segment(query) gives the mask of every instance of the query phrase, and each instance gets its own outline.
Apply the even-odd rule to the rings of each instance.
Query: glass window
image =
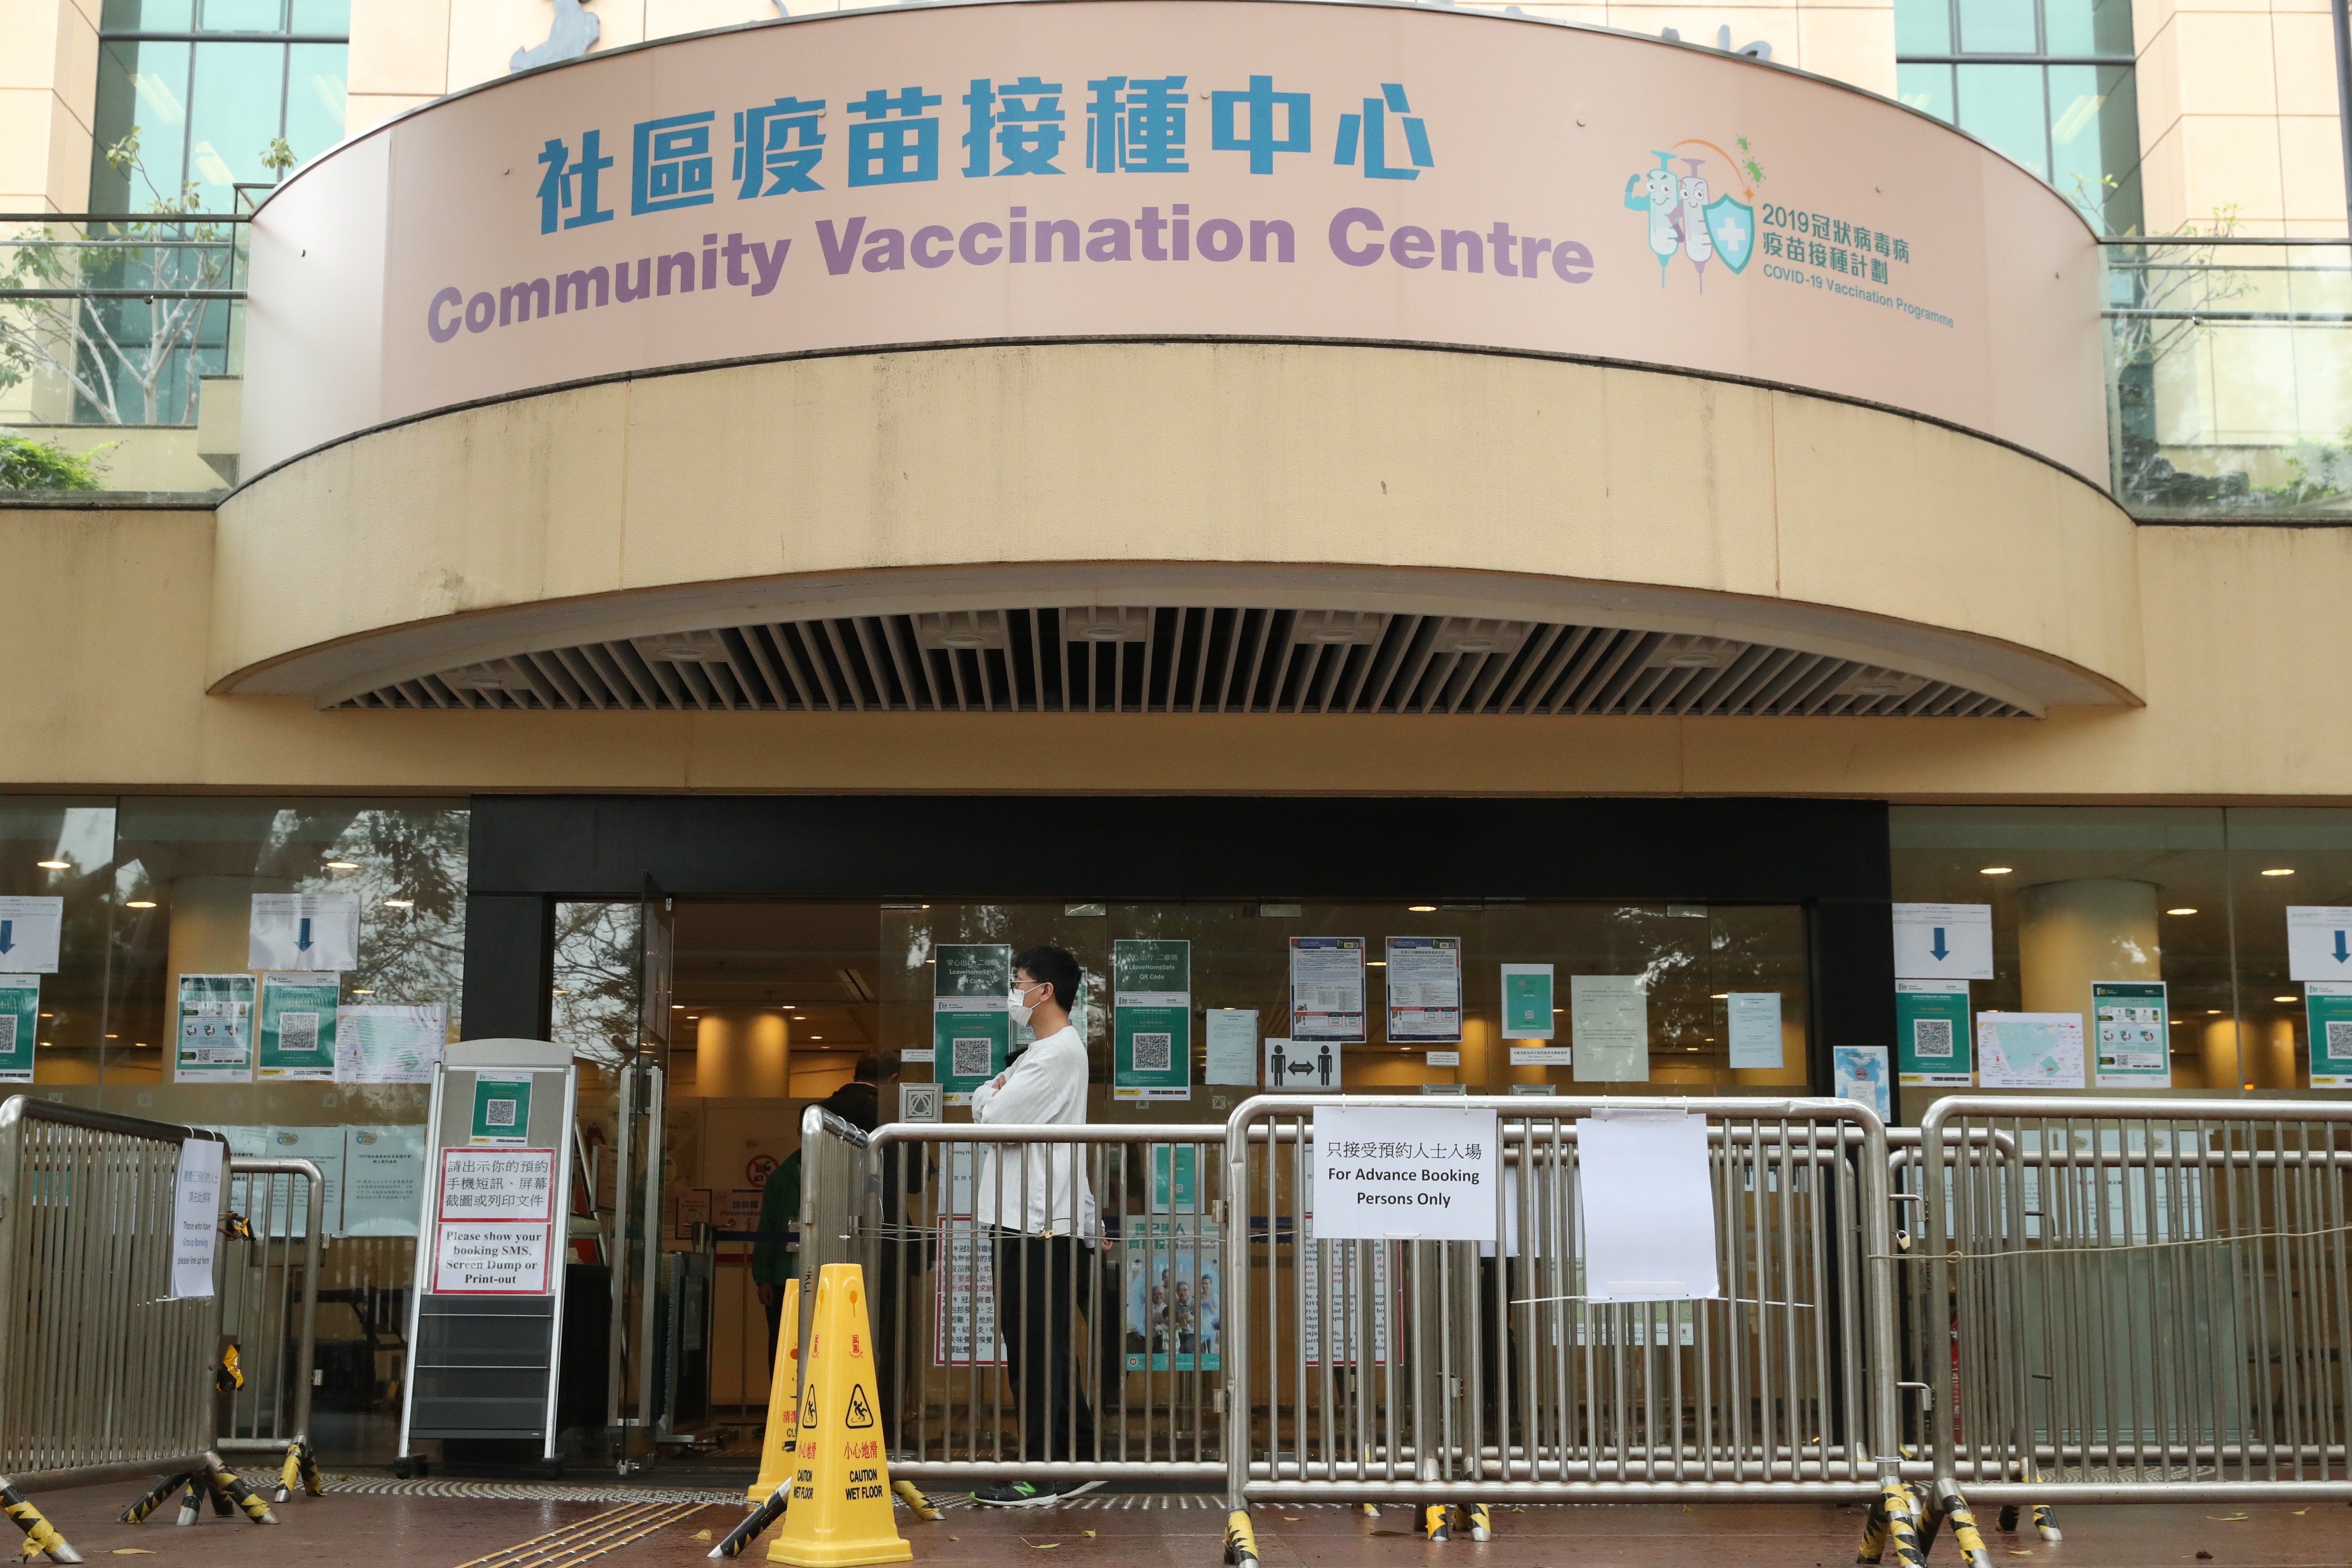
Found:
[[[2129,0],[1902,0],[1897,10],[1897,91],[1902,100],[1977,136],[2050,183],[2102,233],[2136,233],[2143,221],[2138,177],[2139,146]],[[1979,57],[2024,57],[1994,64]]]
[[[50,797],[0,798],[0,896],[62,899],[58,972],[38,974],[31,1054],[37,1092],[80,1105],[94,1106],[110,1032],[118,1032],[106,1009],[108,937],[114,909],[111,867],[114,813],[111,800]],[[0,1086],[0,1100],[25,1090],[20,1079]],[[25,937],[11,929],[9,949],[19,952]]]
[[[1956,68],[1958,125],[2045,180],[2049,177],[2048,127],[2044,107],[2043,67],[2029,65],[1963,65]]]
[[[1898,64],[1897,95],[1902,102],[1949,122],[1954,119],[1952,76],[1953,67],[1947,64]]]
[[[2033,54],[2040,52],[2035,0],[1958,0],[1961,51],[1971,53]]]
[[[1952,51],[1950,0],[1898,0],[1895,8],[1897,55],[1940,55]]]
[[[274,178],[265,161],[273,140],[286,139],[299,163],[342,138],[348,51],[348,0],[107,0],[101,33],[101,57],[93,140],[92,210],[140,211],[160,199],[177,199],[190,183],[199,211],[233,211],[235,183],[266,183]],[[116,170],[105,155],[135,128],[139,132],[140,168]],[[193,33],[199,38],[142,37]],[[313,40],[289,47],[292,35]]]

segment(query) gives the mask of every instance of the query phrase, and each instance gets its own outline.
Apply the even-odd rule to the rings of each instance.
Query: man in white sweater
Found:
[[[1067,1143],[1030,1145],[999,1159],[996,1145],[982,1143],[977,1173],[976,1213],[979,1223],[994,1226],[997,1300],[1024,1430],[1024,1458],[1060,1460],[1095,1458],[1095,1419],[1090,1401],[1072,1376],[1084,1353],[1074,1332],[1073,1306],[1093,1314],[1097,1215],[1083,1150]],[[1031,1026],[1037,1039],[1000,1076],[974,1091],[971,1107],[975,1122],[1000,1125],[1084,1125],[1089,1067],[1085,1041],[1069,1020],[1082,973],[1073,954],[1046,944],[1019,954],[1010,1001],[1012,1017]],[[972,1495],[976,1504],[1004,1507],[1044,1506],[1099,1483],[1017,1482],[982,1487]]]

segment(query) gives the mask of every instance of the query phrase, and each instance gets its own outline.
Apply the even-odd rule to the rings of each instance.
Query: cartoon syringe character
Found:
[[[1705,159],[1685,156],[1683,160],[1689,171],[1679,182],[1680,208],[1678,216],[1685,250],[1693,261],[1698,277],[1699,289],[1703,293],[1706,264],[1714,257],[1714,247],[1705,217],[1709,196],[1708,183],[1696,173]]]
[[[1680,195],[1671,166],[1671,153],[1653,151],[1659,166],[1644,174],[1629,176],[1622,203],[1629,209],[1647,212],[1649,246],[1659,260],[1662,289],[1666,285],[1667,268],[1683,244],[1675,224]]]

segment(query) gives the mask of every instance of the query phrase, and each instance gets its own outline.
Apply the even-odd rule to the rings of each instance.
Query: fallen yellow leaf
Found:
[[[1081,1531],[1082,1536],[1087,1539],[1095,1539],[1097,1536],[1097,1531],[1090,1530],[1086,1530]]]
[[[2241,1521],[2248,1520],[2251,1516],[2243,1511],[2227,1516],[2205,1516],[2210,1520],[2216,1521]]]
[[[122,1555],[134,1555],[153,1554],[149,1549],[122,1548],[113,1550],[112,1554]]]
[[[1027,1542],[1033,1549],[1041,1550],[1048,1550],[1056,1549],[1060,1542]]]
[[[698,1541],[705,1541],[712,1539],[711,1531],[707,1529],[695,1533],[692,1539]]]

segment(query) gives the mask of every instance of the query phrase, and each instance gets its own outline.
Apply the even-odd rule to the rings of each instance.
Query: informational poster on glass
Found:
[[[1384,1364],[1389,1361],[1391,1324],[1402,1305],[1400,1286],[1391,1266],[1390,1243],[1318,1242],[1316,1231],[1315,1186],[1311,1164],[1303,1173],[1302,1215],[1298,1227],[1301,1282],[1304,1297],[1300,1340],[1305,1364],[1324,1365],[1328,1342],[1332,1365]]]
[[[380,1125],[346,1128],[342,1214],[343,1235],[359,1237],[415,1236],[424,1173],[424,1128],[416,1126]]]
[[[2171,1087],[2167,984],[2159,981],[2095,981],[2092,987],[2095,1048],[2095,1075],[2097,1087]]]
[[[250,1082],[252,1078],[252,1024],[256,983],[251,974],[180,974],[176,987],[173,1075],[176,1082]]]
[[[430,1083],[435,1065],[440,1060],[447,1031],[446,1005],[436,1004],[420,1006],[353,1005],[339,1008],[334,1034],[336,1081],[352,1084],[397,1083]]]
[[[1894,1113],[1887,1050],[1884,1047],[1841,1046],[1832,1049],[1835,1096],[1869,1105],[1884,1121],[1892,1119]]]
[[[1216,1371],[1221,1369],[1223,1290],[1221,1230],[1213,1219],[1181,1215],[1141,1221],[1130,1218],[1122,1244],[1126,1266],[1126,1365],[1129,1371]]]
[[[1292,1005],[1291,1036],[1297,1040],[1349,1044],[1366,1041],[1366,942],[1360,937],[1292,937],[1289,942]]]
[[[1004,1348],[997,1325],[993,1245],[989,1232],[968,1218],[941,1217],[938,1222],[940,1268],[936,1270],[933,1364],[950,1367],[997,1366],[1004,1364]]]
[[[0,974],[0,1083],[28,1083],[33,1080],[39,1009],[39,976],[25,974]]]
[[[272,973],[261,977],[257,1032],[257,1080],[298,1081],[332,1081],[336,1059],[335,1039],[341,978],[340,974]]]
[[[1509,1042],[1508,1058],[1511,1066],[1567,1066],[1572,1062],[1572,1051],[1567,1044],[1558,1042],[1557,1009],[1555,1002],[1555,966],[1549,963],[1505,963],[1500,965],[1502,1014],[1501,1037]]]
[[[255,894],[251,899],[247,968],[257,971],[302,971],[344,973],[357,968],[361,910],[357,893]]]
[[[2352,981],[2341,982],[2308,982],[2305,986],[2308,1034],[2311,1087],[2352,1088]]]
[[[1570,1016],[1574,1079],[1580,1082],[1646,1082],[1650,1076],[1645,984],[1641,975],[1570,975]]]
[[[54,973],[58,972],[62,922],[62,896],[0,896],[0,973]]]
[[[1986,1012],[1978,1014],[1978,1053],[1981,1088],[2077,1089],[2084,1086],[2084,1034],[2083,1016],[2076,1013],[2013,1013]]]
[[[1898,1079],[1903,1085],[1969,1086],[1973,1081],[1969,982],[1961,980],[1897,980],[1895,984]]]
[[[1206,1051],[1205,1082],[1210,1085],[1255,1086],[1259,1081],[1258,1015],[1255,1009],[1210,1009],[1203,1014]]]
[[[275,1126],[268,1129],[266,1152],[269,1157],[310,1160],[319,1168],[322,1182],[322,1215],[327,1236],[346,1235],[348,1131],[343,1126]],[[294,1200],[294,1184],[281,1178],[270,1186],[273,1197],[268,1234],[299,1237],[307,1235],[308,1215],[307,1193],[298,1205]],[[258,1225],[259,1215],[247,1215]]]
[[[2299,982],[2352,982],[2352,906],[2289,906],[2285,909],[2290,978]]]
[[[1156,1144],[1151,1146],[1152,1184],[1151,1212],[1155,1214],[1192,1214],[1201,1212],[1197,1180],[1201,1152],[1196,1144]]]
[[[941,944],[934,949],[934,1079],[943,1087],[948,1106],[969,1105],[972,1091],[1003,1070],[1009,1057],[1012,1033],[1007,1004],[1013,978],[1012,948],[1007,944]]]
[[[1271,1092],[1322,1093],[1338,1091],[1343,1084],[1343,1063],[1340,1052],[1332,1042],[1277,1037],[1265,1039],[1265,1088]]]
[[[527,1142],[533,1085],[531,1073],[502,1073],[478,1071],[474,1080],[470,1144],[478,1146],[520,1147]]]
[[[1993,979],[1991,907],[1987,904],[1897,903],[1893,906],[1895,973],[1898,978]]]
[[[1385,983],[1388,1039],[1393,1044],[1459,1043],[1463,1033],[1462,942],[1459,937],[1392,936],[1385,939]]]
[[[1732,992],[1726,994],[1728,1065],[1733,1069],[1778,1069],[1784,1066],[1781,996],[1778,992]]]
[[[1113,1099],[1125,1100],[1184,1101],[1192,1097],[1191,942],[1182,940],[1130,939],[1113,942]]]

